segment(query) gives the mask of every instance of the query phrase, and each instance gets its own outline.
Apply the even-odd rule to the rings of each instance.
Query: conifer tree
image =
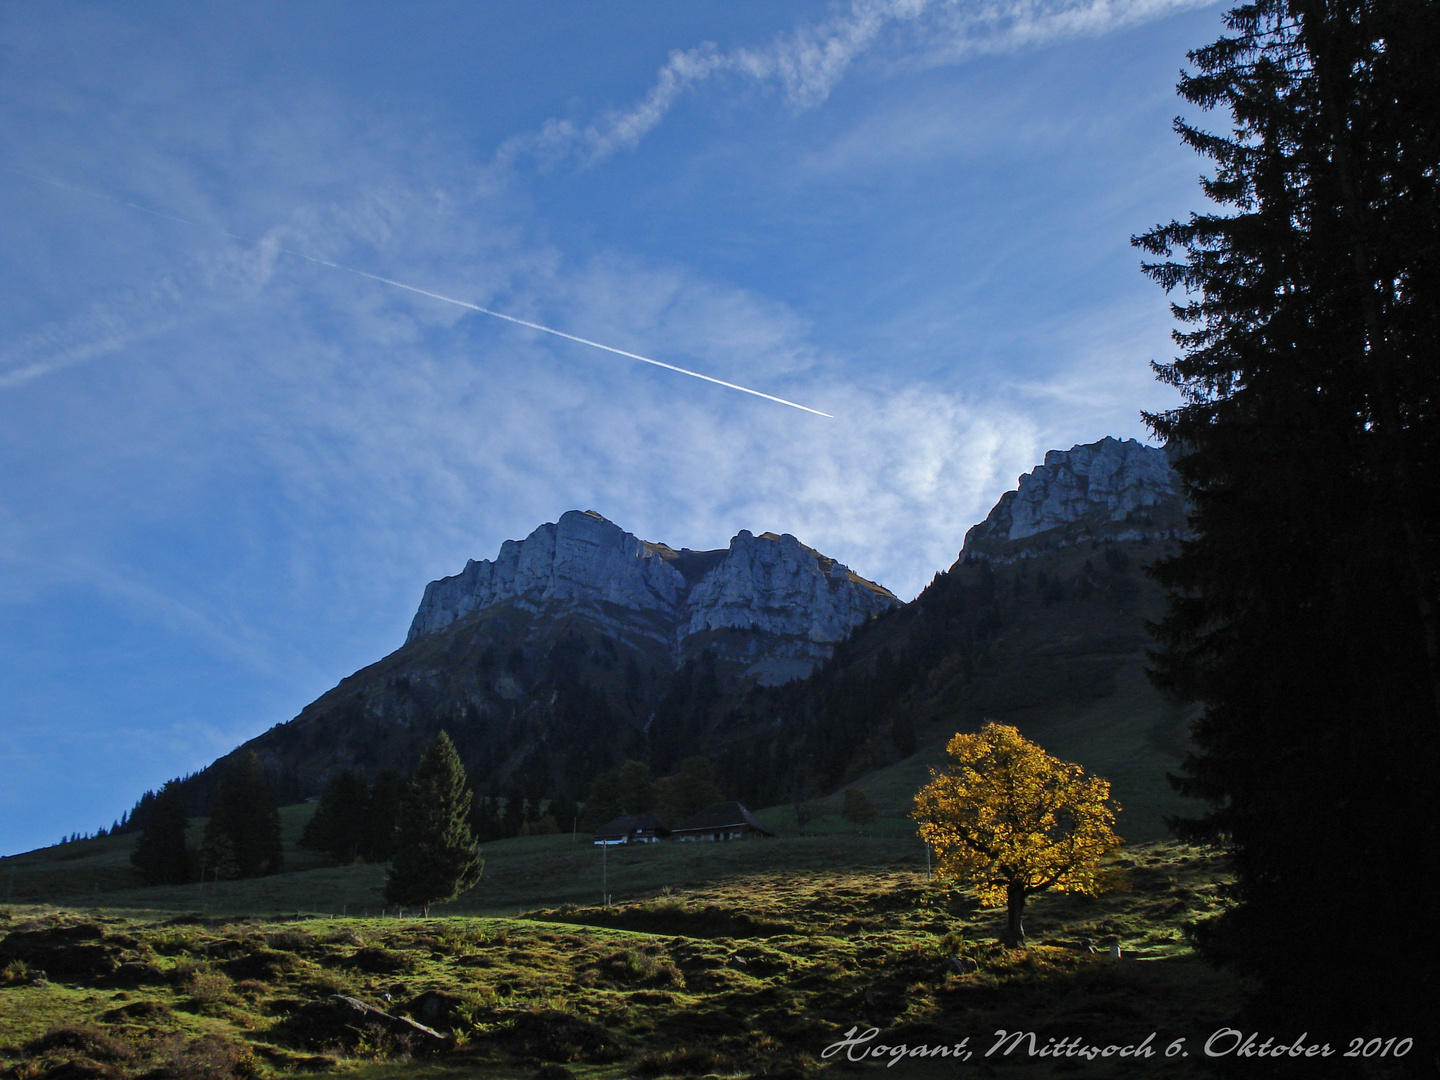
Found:
[[[679,819],[687,818],[722,800],[723,796],[716,778],[716,772],[713,762],[706,757],[695,755],[682,760],[675,775],[679,790],[675,808]]]
[[[280,818],[271,789],[258,755],[252,750],[231,765],[219,784],[202,846],[202,864],[222,878],[243,878],[278,873],[283,867]]]
[[[380,772],[371,786],[366,805],[359,853],[368,862],[385,862],[393,858],[395,839],[400,804],[409,786],[393,769]]]
[[[1237,906],[1198,931],[1202,949],[1259,979],[1256,1022],[1283,1022],[1332,1033],[1393,1028],[1430,1042],[1412,1057],[1430,1060],[1440,1036],[1431,1002],[1440,1000],[1440,931],[1432,915],[1440,844],[1440,620],[1440,364],[1440,5],[1422,0],[1258,0],[1229,12],[1226,36],[1189,55],[1195,70],[1179,84],[1186,100],[1231,113],[1230,133],[1216,135],[1176,121],[1182,139],[1217,165],[1204,193],[1222,208],[1158,227],[1135,241],[1157,260],[1145,269],[1162,286],[1187,293],[1173,312],[1191,328],[1175,336],[1184,354],[1156,371],[1185,396],[1183,406],[1148,420],[1180,452],[1176,463],[1192,506],[1194,537],[1156,572],[1172,593],[1155,674],[1160,686],[1204,705],[1179,787],[1212,809],[1176,825],[1182,837],[1221,843],[1235,859]]]
[[[369,793],[364,782],[348,769],[329,781],[323,791],[315,813],[302,832],[301,845],[327,854],[343,863],[353,862],[358,855],[365,837],[369,807]]]
[[[500,826],[503,837],[511,837],[518,836],[525,820],[525,805],[526,801],[518,788],[511,788],[509,794],[505,797],[503,810],[500,816]]]
[[[157,797],[157,793],[153,790],[147,790],[137,801],[135,805],[129,813],[127,818],[121,820],[128,831],[141,828],[149,809]]]
[[[420,906],[428,917],[430,904],[451,900],[479,881],[483,867],[469,825],[472,797],[461,761],[448,735],[442,730],[425,750],[401,802],[394,855],[383,893],[387,903],[403,906]]]
[[[472,832],[478,843],[505,838],[504,827],[494,797],[484,797],[473,800],[471,823]]]
[[[160,793],[144,804],[142,831],[131,854],[131,862],[147,885],[182,884],[191,879],[192,854],[186,847],[187,812],[184,795],[178,781],[172,780],[165,784]]]
[[[625,814],[636,814],[654,810],[657,792],[650,768],[645,763],[631,759],[625,762],[618,771],[618,792],[622,810]]]
[[[598,774],[592,779],[580,823],[583,828],[592,829],[602,826],[624,812],[621,796],[619,774],[618,770],[610,770]]]
[[[843,801],[840,816],[846,820],[861,825],[874,823],[878,817],[878,811],[873,802],[864,792],[857,788],[851,787],[843,791]]]

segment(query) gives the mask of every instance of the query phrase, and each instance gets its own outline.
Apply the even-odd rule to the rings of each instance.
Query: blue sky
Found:
[[[1177,0],[844,0],[834,3],[413,3],[45,3],[0,6],[0,745],[0,853],[22,850],[110,822],[146,788],[207,763],[399,645],[425,585],[571,509],[595,509],[643,538],[697,548],[722,547],[738,529],[787,531],[908,598],[955,558],[965,531],[1048,450],[1111,435],[1146,438],[1138,412],[1172,404],[1146,365],[1171,354],[1166,299],[1141,276],[1128,236],[1197,207],[1199,163],[1170,132],[1184,52],[1217,36],[1220,8]],[[400,281],[810,405],[830,420],[539,333],[300,258],[293,251]]]

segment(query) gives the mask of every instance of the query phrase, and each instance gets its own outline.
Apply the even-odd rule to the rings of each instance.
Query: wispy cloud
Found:
[[[88,311],[63,321],[54,323],[0,346],[0,388],[17,387],[57,371],[112,355],[142,341],[174,329],[180,321],[179,295],[173,281],[166,279],[147,292],[130,290],[128,295],[91,305]]]
[[[1064,39],[1109,33],[1183,11],[1213,5],[1216,0],[1003,0],[987,3],[972,3],[965,0],[953,0],[933,8],[933,25],[915,50],[917,62],[931,67],[962,62],[977,55],[1012,52],[1046,45]]]
[[[859,58],[873,54],[901,69],[958,64],[979,55],[1018,51],[1068,38],[1101,34],[1211,3],[1215,0],[906,0],[852,0],[847,10],[829,19],[778,35],[767,44],[721,51],[712,42],[672,52],[645,95],[627,107],[609,110],[589,122],[551,118],[538,131],[516,135],[502,144],[496,159],[506,165],[528,156],[545,168],[573,159],[590,166],[616,152],[633,148],[659,125],[683,95],[720,76],[733,76],[766,89],[778,90],[791,108],[800,112],[822,104]]]

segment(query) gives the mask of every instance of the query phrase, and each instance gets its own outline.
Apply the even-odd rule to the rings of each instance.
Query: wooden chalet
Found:
[[[775,836],[762,826],[750,811],[737,801],[727,801],[714,804],[678,825],[670,834],[674,840],[706,840],[713,841]]]
[[[593,833],[593,843],[598,844],[614,844],[651,843],[668,837],[671,833],[652,812],[620,816],[607,823]]]

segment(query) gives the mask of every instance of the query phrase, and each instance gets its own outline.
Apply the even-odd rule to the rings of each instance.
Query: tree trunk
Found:
[[[1008,919],[1006,935],[1006,943],[1014,948],[1026,945],[1022,919],[1026,894],[1023,883],[1011,880],[1007,888],[1007,905]]]

